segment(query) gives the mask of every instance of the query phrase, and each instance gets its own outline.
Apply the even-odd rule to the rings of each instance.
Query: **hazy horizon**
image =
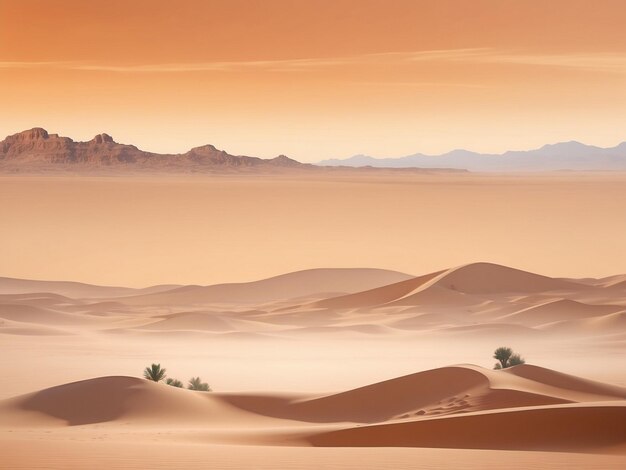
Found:
[[[612,174],[553,174],[492,176],[483,174],[367,175],[314,175],[260,176],[250,175],[81,177],[73,176],[3,176],[0,180],[0,200],[20,206],[3,214],[4,228],[0,256],[3,260],[2,276],[30,279],[71,280],[97,284],[139,287],[163,283],[198,284],[251,281],[303,269],[323,267],[365,267],[391,269],[417,275],[479,261],[491,262],[551,276],[598,277],[626,273],[626,254],[622,248],[626,219],[617,217],[626,198],[623,171]],[[589,257],[588,240],[603,240]],[[583,219],[571,207],[588,208]]]

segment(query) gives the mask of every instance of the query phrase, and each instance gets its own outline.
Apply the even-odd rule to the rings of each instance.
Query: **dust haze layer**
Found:
[[[28,279],[72,280],[94,284],[140,287],[162,284],[209,284],[250,281],[304,269],[327,267],[379,267],[412,274],[431,272],[466,263],[487,261],[553,276],[609,276],[626,271],[626,254],[622,248],[626,219],[619,217],[626,195],[625,174],[551,173],[528,175],[431,174],[373,174],[366,171],[360,175],[242,175],[216,176],[204,175],[101,178],[83,176],[1,177],[0,199],[3,227],[0,237],[1,276]]]

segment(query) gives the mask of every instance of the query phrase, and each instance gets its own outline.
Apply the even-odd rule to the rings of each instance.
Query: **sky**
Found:
[[[626,3],[622,0],[265,0],[89,0],[0,0],[0,138],[36,126],[83,141],[105,131],[118,141],[161,153],[179,153],[208,142],[231,153],[271,158],[282,153],[305,162],[361,154],[392,157],[417,153],[439,153],[458,148],[487,152],[535,148],[544,144],[573,139],[601,146],[615,146],[626,138],[626,33]]]

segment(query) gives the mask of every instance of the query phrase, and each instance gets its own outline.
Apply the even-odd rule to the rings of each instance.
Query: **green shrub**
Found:
[[[207,392],[211,391],[211,390],[208,384],[203,382],[202,381],[200,377],[193,377],[189,380],[188,389],[198,391],[202,391]]]

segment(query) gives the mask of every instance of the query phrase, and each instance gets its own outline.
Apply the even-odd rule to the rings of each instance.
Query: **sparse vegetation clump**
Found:
[[[171,386],[179,388],[183,388],[183,383],[179,380],[171,378],[167,378],[166,380],[166,384]]]
[[[193,377],[189,380],[188,389],[196,391],[202,391],[207,392],[211,391],[210,387],[209,387],[208,383],[202,382],[201,378],[199,377]]]
[[[146,367],[144,371],[144,377],[149,380],[156,382],[158,382],[164,379],[166,375],[166,368],[161,368],[160,364],[153,364],[149,367]]]
[[[525,360],[518,354],[514,353],[511,357],[508,362],[509,367],[517,365],[524,364],[525,362]]]
[[[498,370],[503,369],[517,365],[524,364],[525,360],[519,354],[514,352],[511,348],[507,347],[498,347],[494,352],[494,358],[499,361],[494,365],[494,369]]]
[[[167,385],[179,388],[184,388],[184,384],[180,380],[170,377],[166,378],[166,369],[162,368],[160,364],[153,364],[149,367],[146,367],[143,374],[145,379],[156,382],[164,380]],[[201,377],[193,377],[189,380],[187,388],[190,390],[208,392],[212,391],[207,382],[202,382]]]

